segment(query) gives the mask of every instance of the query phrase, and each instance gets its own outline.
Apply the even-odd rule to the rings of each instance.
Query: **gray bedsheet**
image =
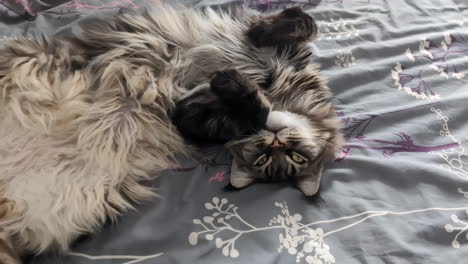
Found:
[[[308,1],[263,0],[242,2],[266,13],[296,5],[301,6],[313,15],[319,25],[320,35],[311,45],[335,95],[347,142],[335,162],[329,164],[322,179],[320,196],[307,199],[292,186],[275,184],[253,185],[241,191],[226,190],[229,174],[229,162],[225,155],[215,155],[206,150],[190,159],[185,158],[154,182],[160,197],[139,206],[137,210],[124,215],[117,224],[107,224],[102,232],[80,239],[67,257],[50,255],[30,259],[30,263],[104,264],[195,263],[343,263],[347,264],[362,263],[467,263],[468,256],[468,156],[466,152],[468,131],[468,0],[336,0]],[[121,5],[137,8],[168,3],[146,0],[83,1],[79,0],[40,13],[35,21],[22,22],[11,13],[1,12],[0,39],[38,32],[52,33],[66,28],[85,17],[115,12]],[[193,7],[228,3],[233,1],[202,0],[194,1],[186,0],[181,3]]]

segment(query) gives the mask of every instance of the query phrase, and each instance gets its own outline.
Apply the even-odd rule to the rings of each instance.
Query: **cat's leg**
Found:
[[[214,73],[210,82],[210,89],[202,89],[183,99],[177,104],[173,119],[180,132],[186,137],[200,141],[204,140],[224,143],[235,138],[247,136],[261,129],[265,124],[271,106],[267,99],[260,90],[257,84],[248,79],[237,71],[229,68],[228,70],[218,71]]]
[[[231,111],[230,116],[235,119],[242,120],[247,120],[256,124],[262,124],[265,119],[265,110],[270,109],[270,103],[260,90],[258,85],[246,77],[235,69],[229,69],[215,72],[211,80],[210,85],[211,90],[230,111]]]
[[[316,24],[311,16],[304,12],[298,7],[291,7],[275,15],[263,17],[253,22],[247,32],[247,36],[254,45],[259,48],[263,47],[278,46],[291,45],[299,43],[303,43],[312,40],[317,34],[318,29]]]
[[[263,128],[266,122],[271,106],[269,101],[257,84],[236,70],[234,69],[229,69],[215,72],[211,80],[210,86],[211,90],[219,99],[221,103],[225,108],[227,112],[227,116],[240,128],[238,129],[244,133],[238,136],[246,136],[253,132],[256,132]]]

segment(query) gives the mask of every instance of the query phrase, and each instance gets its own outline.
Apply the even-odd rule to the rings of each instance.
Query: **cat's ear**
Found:
[[[236,160],[234,159],[232,163],[231,169],[230,182],[233,187],[238,188],[243,188],[247,186],[253,182],[254,178],[248,173],[240,169],[238,165]]]
[[[315,166],[309,171],[307,175],[306,175],[297,182],[297,187],[307,196],[311,196],[315,195],[318,191],[319,189],[321,176],[324,168],[323,164],[321,162]]]

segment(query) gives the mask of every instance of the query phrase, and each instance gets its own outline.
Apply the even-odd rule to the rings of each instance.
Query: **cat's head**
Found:
[[[285,111],[271,111],[268,117],[266,127],[256,134],[246,138],[228,143],[227,147],[233,155],[230,182],[235,188],[242,188],[256,181],[293,181],[304,194],[311,196],[318,192],[324,162],[331,159],[341,144],[338,121],[334,118],[316,119]]]

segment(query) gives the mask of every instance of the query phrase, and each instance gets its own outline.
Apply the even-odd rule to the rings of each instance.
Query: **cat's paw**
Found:
[[[219,98],[227,100],[235,100],[237,99],[253,93],[258,89],[256,85],[245,77],[235,69],[228,69],[226,70],[218,71],[214,73],[211,79],[210,85],[211,89]]]
[[[300,42],[311,40],[316,36],[318,30],[315,22],[313,18],[298,7],[291,7],[275,15],[264,17],[252,24],[247,32],[247,36],[256,47],[262,47],[275,46],[288,45]]]

